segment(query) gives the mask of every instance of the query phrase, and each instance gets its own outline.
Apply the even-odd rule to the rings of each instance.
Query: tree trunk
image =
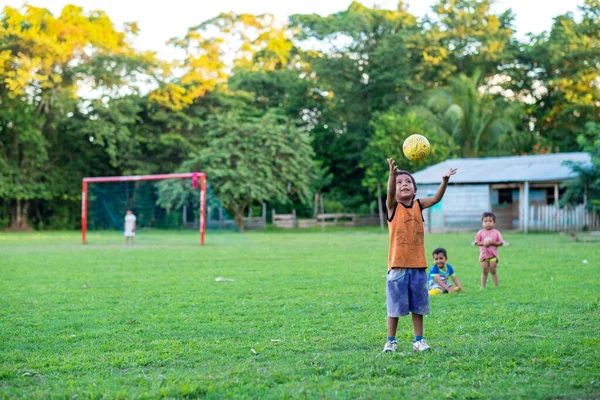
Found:
[[[247,205],[243,205],[240,207],[229,205],[231,206],[226,206],[233,211],[235,218],[236,223],[238,227],[239,232],[244,232],[244,213],[246,206]]]
[[[380,227],[381,231],[384,231],[384,225],[383,208],[382,201],[381,186],[380,182],[377,182],[377,187],[378,207],[379,217],[380,223]]]
[[[30,231],[33,229],[28,225],[27,218],[29,206],[29,201],[17,199],[11,206],[11,222],[9,230],[14,231]]]
[[[235,216],[235,217],[239,232],[243,233],[244,231],[244,215],[241,213],[237,213],[236,211]]]

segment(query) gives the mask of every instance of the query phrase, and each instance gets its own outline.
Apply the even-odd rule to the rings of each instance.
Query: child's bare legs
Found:
[[[419,336],[422,337],[423,335],[423,315],[411,313],[412,320],[414,332],[415,336]]]
[[[485,289],[486,286],[488,275],[490,271],[490,263],[487,261],[482,261],[480,264],[482,268],[481,283],[481,287]]]
[[[399,317],[388,317],[387,320],[387,333],[388,337],[395,337],[396,335]]]
[[[498,283],[497,266],[497,261],[493,261],[489,262],[489,269],[493,279],[494,285],[496,287],[498,287]]]
[[[411,313],[412,320],[415,336],[423,336],[423,315]],[[387,333],[388,337],[395,337],[396,335],[399,317],[388,317],[387,322]]]

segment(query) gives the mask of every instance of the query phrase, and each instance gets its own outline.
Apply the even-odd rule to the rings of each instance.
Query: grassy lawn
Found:
[[[568,236],[503,234],[512,246],[500,249],[500,288],[479,290],[478,249],[469,245],[475,234],[427,235],[427,253],[442,245],[468,293],[432,297],[430,314],[425,320],[425,336],[434,351],[426,354],[413,354],[410,318],[400,319],[398,354],[381,354],[385,339],[385,286],[387,235],[371,229],[303,232],[209,233],[204,249],[197,245],[197,236],[191,233],[139,232],[136,247],[126,249],[119,234],[90,234],[88,246],[79,245],[79,233],[0,234],[0,398],[373,398],[600,398],[600,242],[572,242]],[[218,276],[235,281],[215,281]]]

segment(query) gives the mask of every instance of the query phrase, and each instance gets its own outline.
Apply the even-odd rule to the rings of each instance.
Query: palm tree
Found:
[[[450,79],[449,86],[430,92],[425,101],[425,106],[417,107],[414,111],[425,120],[433,124],[438,128],[448,133],[459,147],[459,156],[466,157],[480,157],[486,155],[505,155],[520,152],[530,144],[531,135],[518,130],[516,125],[522,115],[522,109],[519,103],[508,101],[504,98],[480,91],[481,72],[476,71],[471,78],[463,74]]]

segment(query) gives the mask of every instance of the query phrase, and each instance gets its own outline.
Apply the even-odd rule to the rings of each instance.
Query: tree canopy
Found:
[[[512,10],[493,12],[490,0],[438,0],[424,19],[411,14],[401,0],[392,11],[354,2],[345,10],[324,16],[313,14],[291,15],[288,21],[278,21],[271,15],[224,13],[185,29],[168,43],[186,52],[182,60],[159,60],[154,53],[137,51],[131,43],[140,30],[134,22],[117,28],[106,13],[68,5],[56,16],[43,7],[27,6],[19,9],[4,7],[0,12],[0,228],[73,228],[79,225],[80,184],[82,176],[163,173],[195,168],[206,172],[212,188],[240,223],[246,209],[261,201],[283,207],[293,206],[309,215],[314,193],[325,193],[329,202],[341,210],[356,211],[371,203],[378,184],[385,183],[386,157],[393,156],[404,169],[416,170],[451,157],[472,157],[566,151],[596,151],[600,121],[600,0],[582,0],[578,14],[557,15],[549,31],[520,38],[514,31]],[[432,144],[432,154],[422,163],[409,162],[401,156],[402,140],[414,132],[427,136]],[[579,186],[596,187],[589,180]],[[165,207],[175,197],[165,196]]]

